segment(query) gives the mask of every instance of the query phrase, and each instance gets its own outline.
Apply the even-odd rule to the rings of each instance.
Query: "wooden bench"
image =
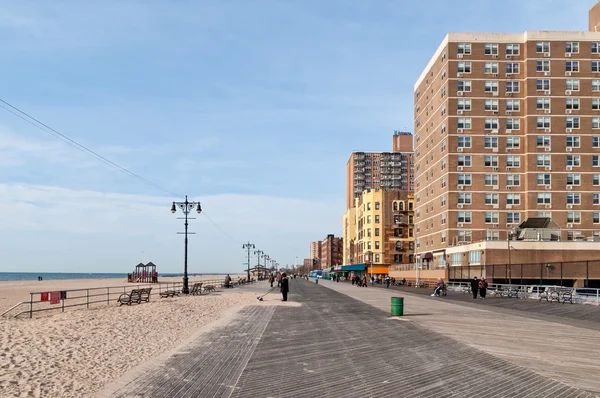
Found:
[[[179,296],[181,292],[177,290],[168,290],[160,292],[160,296],[161,298],[165,298]]]
[[[203,283],[201,282],[199,283],[194,283],[192,287],[189,292],[190,295],[201,295],[201,291]]]
[[[207,292],[207,293],[216,291],[216,289],[214,285],[207,285],[204,287],[204,291]]]
[[[141,304],[142,301],[149,302],[150,297],[152,288],[144,288],[142,289],[134,289],[129,293],[124,293],[120,295],[117,301],[122,305],[125,304],[130,305],[133,303]]]

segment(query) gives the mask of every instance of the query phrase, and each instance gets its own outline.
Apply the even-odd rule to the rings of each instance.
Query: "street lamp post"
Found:
[[[373,274],[372,265],[373,265],[372,256],[373,253],[370,251],[369,251],[365,254],[367,254],[370,268],[370,275],[372,278]]]
[[[508,253],[508,269],[509,285],[513,284],[512,283],[512,278],[511,271],[512,273],[511,253],[511,241],[514,236],[515,235],[511,232],[513,231],[508,231],[507,245]]]
[[[184,272],[182,294],[189,294],[188,277],[187,269],[188,257],[188,234],[196,234],[194,233],[188,233],[188,219],[195,219],[193,218],[187,218],[192,209],[195,207],[198,214],[202,213],[202,210],[200,202],[189,202],[186,194],[184,202],[173,202],[171,211],[174,215],[178,206],[182,210],[185,216],[186,217],[177,219],[185,219],[185,232],[182,233],[178,232],[178,234],[184,234],[185,236],[184,266]]]
[[[260,259],[261,257],[264,253],[265,252],[261,250],[258,250],[254,251],[254,254],[257,255],[257,265],[256,267],[257,271],[257,275],[260,268]]]
[[[255,245],[249,242],[247,244],[243,244],[243,249],[246,249],[248,257],[247,258],[248,262],[247,263],[247,281],[250,282],[250,254],[251,250],[255,248]]]

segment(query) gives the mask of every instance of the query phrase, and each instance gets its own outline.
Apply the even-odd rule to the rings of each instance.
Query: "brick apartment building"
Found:
[[[413,157],[413,137],[411,133],[403,132],[394,132],[391,152],[353,152],[347,162],[346,183],[346,208],[348,209],[354,206],[354,200],[360,196],[363,191],[368,189],[383,188],[411,191],[413,187],[414,174]]]
[[[588,253],[600,248],[594,240],[600,237],[600,31],[600,2],[590,11],[589,32],[530,31],[513,34],[479,33],[448,33],[414,86],[415,164],[415,216],[416,250],[419,257],[435,264],[458,261],[468,253],[468,264],[485,264],[485,249],[469,243],[507,240],[513,228],[529,217],[550,217],[561,229],[561,241],[585,241]],[[364,155],[353,154],[352,161],[363,161]],[[560,262],[568,255],[569,249],[565,247]],[[553,248],[548,245],[547,256],[553,255]]]
[[[332,234],[329,234],[325,239],[320,242],[320,252],[321,254],[319,258],[320,265],[320,269],[325,269],[337,265],[343,265],[343,239],[336,237]]]

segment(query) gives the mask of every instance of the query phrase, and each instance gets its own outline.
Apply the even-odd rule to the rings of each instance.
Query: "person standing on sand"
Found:
[[[287,276],[288,275],[284,272],[281,276],[281,292],[283,297],[282,301],[287,301],[287,297],[289,290],[289,282]]]

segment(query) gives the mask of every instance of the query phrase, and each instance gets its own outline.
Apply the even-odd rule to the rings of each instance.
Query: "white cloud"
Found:
[[[73,190],[49,186],[16,184],[0,184],[0,270],[106,272],[129,272],[132,265],[142,261],[152,261],[159,264],[161,272],[182,272],[183,237],[175,233],[183,230],[182,212],[171,215],[170,206],[173,198]],[[190,221],[190,230],[198,233],[190,237],[190,272],[240,271],[244,257],[240,242],[249,240],[281,263],[293,263],[295,255],[301,258],[307,255],[309,241],[324,237],[326,233],[340,234],[342,215],[330,210],[343,208],[342,203],[309,201],[262,196],[240,195],[216,195],[201,198],[205,213]],[[225,235],[208,220],[206,215],[232,238]]]

